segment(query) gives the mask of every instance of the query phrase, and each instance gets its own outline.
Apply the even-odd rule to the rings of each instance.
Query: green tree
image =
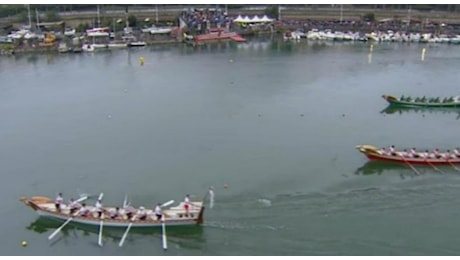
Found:
[[[363,20],[366,21],[371,22],[375,21],[375,14],[373,13],[367,13],[363,15]]]
[[[57,12],[55,11],[48,11],[47,13],[46,11],[45,19],[46,21],[51,22],[60,21],[61,19]]]
[[[278,5],[270,5],[265,9],[265,13],[269,16],[271,16],[271,17],[276,19],[276,17],[277,19],[279,14]]]
[[[76,28],[76,31],[79,32],[85,32],[88,28],[89,30],[89,24],[87,23],[83,23],[79,24]]]
[[[131,14],[128,18],[129,26],[132,27],[136,27],[137,23],[137,19],[136,16],[132,15]]]

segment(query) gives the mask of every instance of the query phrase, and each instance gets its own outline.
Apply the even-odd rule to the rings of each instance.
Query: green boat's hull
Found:
[[[404,101],[397,98],[393,96],[387,95],[385,95],[381,96],[393,106],[407,107],[411,107],[436,108],[460,108],[460,102],[458,99],[454,99],[454,101],[450,102],[426,102]]]

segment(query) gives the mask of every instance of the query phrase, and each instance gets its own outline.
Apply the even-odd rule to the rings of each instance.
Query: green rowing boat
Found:
[[[415,97],[417,98],[405,97],[403,96],[399,98],[389,95],[383,95],[382,97],[392,105],[394,106],[413,107],[427,107],[425,108],[432,107],[453,108],[460,107],[460,96],[453,97],[441,99],[442,98],[437,98]]]

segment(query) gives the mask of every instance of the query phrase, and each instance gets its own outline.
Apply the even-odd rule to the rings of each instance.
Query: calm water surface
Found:
[[[6,255],[459,255],[460,173],[451,167],[441,167],[443,175],[429,167],[418,166],[420,177],[403,165],[371,163],[353,147],[359,144],[386,146],[451,149],[458,146],[459,113],[455,111],[406,110],[388,111],[381,94],[448,97],[459,94],[460,45],[374,44],[372,54],[368,43],[342,44],[285,43],[260,40],[241,44],[218,44],[195,49],[183,46],[168,46],[74,55],[24,55],[0,58],[0,159],[2,178],[0,192],[3,202],[0,212],[2,218],[0,252]],[[207,210],[203,227],[168,230],[168,251],[161,250],[161,230],[131,231],[122,249],[117,246],[124,231],[104,229],[104,248],[97,247],[98,230],[69,224],[52,242],[46,238],[61,224],[41,218],[18,201],[19,197],[39,195],[53,197],[61,190],[66,200],[82,192],[97,194],[104,191],[104,204],[121,204],[126,193],[134,205],[151,207],[156,203],[173,199],[180,202],[187,193],[200,200],[211,184],[216,187],[215,207]],[[421,60],[421,48],[426,48],[425,61]],[[139,57],[145,57],[145,66],[139,66]],[[23,239],[30,244],[24,248],[19,244]]]

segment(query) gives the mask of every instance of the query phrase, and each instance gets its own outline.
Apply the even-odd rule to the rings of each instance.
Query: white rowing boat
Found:
[[[90,214],[86,216],[75,215],[70,213],[70,208],[66,205],[61,205],[61,210],[57,211],[53,200],[49,197],[33,196],[35,197],[27,198],[23,197],[19,200],[34,210],[40,215],[46,217],[64,221],[69,221],[69,219],[76,223],[95,226],[99,226],[101,220],[98,216],[95,206],[85,206],[89,209]],[[187,212],[186,212],[183,201],[179,205],[170,207],[162,210],[165,225],[172,226],[197,225],[203,223],[204,206],[202,201],[191,202],[191,206]],[[152,210],[146,210],[147,218],[144,220],[134,219],[136,220],[128,219],[124,209],[120,207],[120,216],[113,219],[109,217],[109,214],[102,214],[103,218],[104,226],[111,227],[125,227],[132,226],[132,228],[137,228],[162,227],[163,222],[158,220]],[[104,207],[104,212],[109,212],[117,207],[111,206],[113,207]],[[134,216],[139,209],[134,209]]]

